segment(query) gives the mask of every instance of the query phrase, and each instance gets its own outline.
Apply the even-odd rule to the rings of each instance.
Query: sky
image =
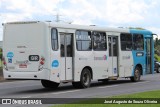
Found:
[[[3,40],[3,28],[2,23],[10,22],[15,21],[55,21],[57,12],[60,16],[61,23],[67,23],[72,22],[73,24],[88,25],[104,26],[109,27],[139,27],[147,29],[159,35],[160,37],[160,0],[0,0],[0,40]]]

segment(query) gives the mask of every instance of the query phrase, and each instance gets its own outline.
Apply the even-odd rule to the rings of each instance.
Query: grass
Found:
[[[133,94],[129,94],[117,96],[113,96],[112,98],[160,98],[160,90],[156,90],[154,91],[150,91],[138,93]]]
[[[94,99],[92,100],[91,100],[76,102],[79,104],[70,104],[56,105],[51,107],[160,107],[160,104],[102,104],[104,103],[100,104],[85,104],[88,103],[94,103],[92,102],[97,103],[95,102],[99,103],[99,101]],[[112,99],[121,98],[134,98],[132,99],[137,98],[159,98],[160,101],[160,90],[155,90],[157,91],[150,91],[138,93],[132,94],[120,95],[118,96],[108,97],[105,99],[110,98],[114,98]]]

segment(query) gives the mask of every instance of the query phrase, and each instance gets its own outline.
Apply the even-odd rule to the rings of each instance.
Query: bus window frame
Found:
[[[58,30],[55,28],[51,28],[51,32],[50,30],[51,34],[51,43],[52,51],[58,51],[59,49],[59,43],[58,39],[59,41],[58,34]],[[53,49],[53,47],[52,42],[53,44],[52,39],[52,31],[53,29],[56,30],[57,43],[57,49]]]
[[[107,40],[108,35],[107,35],[106,31],[92,31],[92,35],[91,33],[92,37],[92,45],[93,51],[107,51],[108,47],[107,42],[108,44],[108,38]],[[103,33],[104,33],[106,38],[105,37],[106,41],[105,39],[106,42],[105,47],[106,45],[106,49],[103,50],[97,49],[94,48],[94,35],[93,34],[94,32]]]
[[[145,50],[144,41],[144,35],[139,33],[133,33],[132,36],[133,40],[132,38],[133,44],[132,43],[133,47],[133,50],[136,51],[144,51]],[[134,35],[141,35],[143,38],[143,48],[144,49],[140,50],[135,49],[135,48]]]
[[[77,29],[75,32],[75,38],[76,50],[79,51],[92,51],[93,50],[92,39],[92,31],[88,30]],[[76,36],[77,32],[78,31],[83,31],[90,32],[91,33],[90,38],[91,36],[91,49],[87,50],[78,50],[78,46],[77,41],[89,41],[87,40],[77,40]]]
[[[129,33],[122,33],[124,32],[120,33],[120,41],[121,51],[132,51],[133,49],[133,34]],[[124,34],[131,35],[131,40],[132,38],[131,42],[132,44],[131,45],[131,49],[129,50],[125,49],[127,50],[122,50],[122,44],[121,35]],[[126,42],[126,41],[125,40],[125,42]]]

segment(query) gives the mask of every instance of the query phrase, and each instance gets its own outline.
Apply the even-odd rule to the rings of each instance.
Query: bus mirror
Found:
[[[155,41],[156,44],[158,41],[158,35],[156,34],[152,34],[153,37],[155,35],[156,36]]]

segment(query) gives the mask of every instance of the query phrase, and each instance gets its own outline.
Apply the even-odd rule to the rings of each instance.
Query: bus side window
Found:
[[[52,30],[51,28],[51,40],[52,50],[57,51],[58,49],[58,37],[57,30],[53,28]]]
[[[104,32],[94,32],[92,33],[93,37],[93,41],[94,49],[96,51],[106,51],[107,49],[106,35],[106,33]]]
[[[131,51],[132,49],[132,35],[131,34],[123,33],[120,35],[121,41],[121,50],[124,51]]]
[[[143,51],[144,50],[144,46],[143,35],[139,34],[133,34],[133,40],[134,46],[134,50],[138,50]]]
[[[91,51],[92,47],[91,38],[91,32],[89,31],[82,31],[78,30],[77,32],[76,30],[76,42],[77,50],[80,51]]]
[[[112,52],[111,48],[112,40],[111,42],[111,37],[108,37],[109,48],[108,46],[109,50],[109,56],[112,56],[111,50]]]

